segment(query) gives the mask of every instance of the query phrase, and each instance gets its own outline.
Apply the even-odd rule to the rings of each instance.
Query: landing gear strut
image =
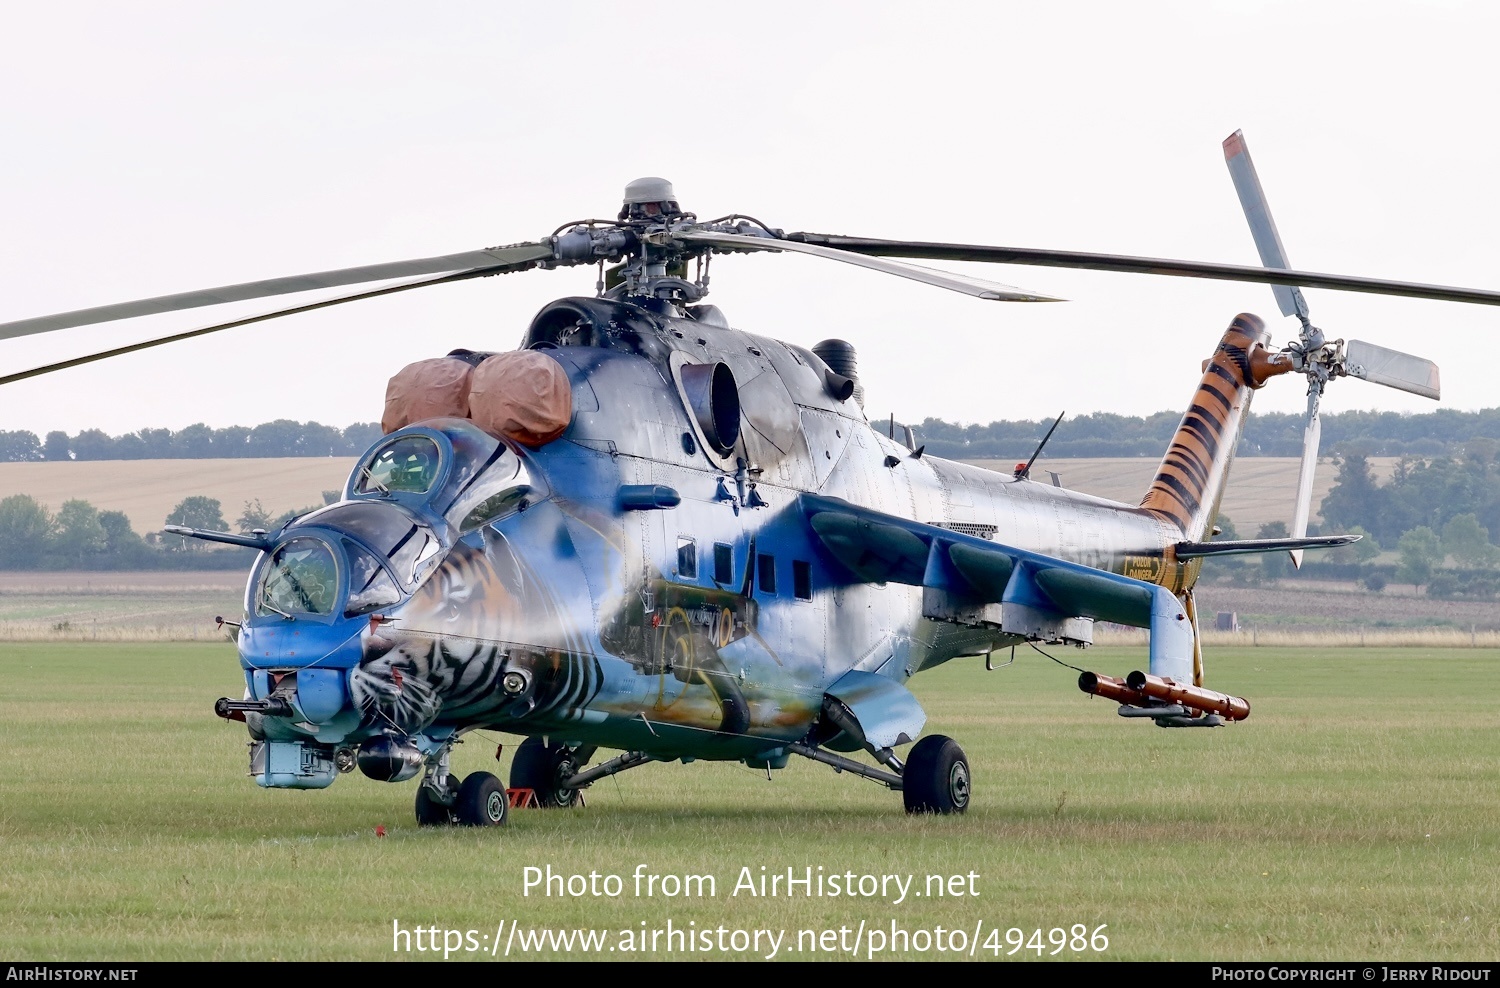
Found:
[[[830,765],[838,772],[849,772],[878,782],[893,790],[902,792],[905,809],[910,814],[952,814],[966,812],[971,798],[971,776],[966,756],[956,741],[943,735],[931,735],[920,740],[913,746],[904,765],[887,749],[876,750],[867,745],[874,755],[898,771],[888,771],[867,765],[808,744],[796,743],[786,746],[790,752]]]
[[[419,826],[447,825],[454,822],[452,807],[460,787],[460,779],[456,776],[450,774],[442,777],[442,786],[437,788],[438,776],[431,776],[423,779],[419,785],[415,800],[415,816]]]

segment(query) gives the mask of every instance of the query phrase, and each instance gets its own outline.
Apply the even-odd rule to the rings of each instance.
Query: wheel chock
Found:
[[[541,808],[534,790],[530,788],[507,788],[508,806],[513,809]]]

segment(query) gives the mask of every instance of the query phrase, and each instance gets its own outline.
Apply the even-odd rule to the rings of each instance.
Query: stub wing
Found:
[[[1182,603],[1166,588],[1046,555],[969,536],[954,531],[862,508],[839,499],[804,493],[799,504],[820,546],[858,582],[893,583],[924,587],[924,612],[930,617],[993,625],[1003,632],[1038,640],[1087,640],[1086,621],[1101,620],[1150,630],[1150,674],[1180,682],[1193,682],[1194,633]]]

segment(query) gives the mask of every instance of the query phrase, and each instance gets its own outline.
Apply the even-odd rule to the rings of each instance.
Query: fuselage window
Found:
[[[812,600],[812,583],[810,562],[795,559],[792,564],[794,585],[794,594],[797,599],[806,600]]]
[[[773,555],[759,553],[757,557],[757,583],[760,591],[768,595],[775,595],[777,591],[775,559]]]
[[[677,574],[680,579],[697,580],[697,567],[696,542],[691,538],[679,536],[677,554]]]
[[[733,551],[731,545],[716,543],[714,547],[714,581],[721,586],[728,586],[734,582],[733,565]]]

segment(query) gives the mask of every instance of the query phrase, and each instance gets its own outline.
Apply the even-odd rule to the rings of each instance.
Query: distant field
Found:
[[[148,571],[144,572],[0,572],[0,641],[210,641],[224,638],[213,622],[216,615],[239,621],[247,573],[239,571]]]
[[[0,463],[0,498],[15,494],[29,494],[56,511],[64,501],[76,498],[87,500],[101,510],[123,510],[137,532],[160,530],[174,507],[187,496],[202,495],[218,499],[230,526],[242,512],[245,502],[257,499],[274,516],[293,509],[323,504],[322,491],[341,487],[354,465],[355,458],[308,458],[135,460],[25,463]]]
[[[296,508],[322,504],[322,491],[342,487],[355,458],[271,458],[253,459],[166,460],[0,463],[0,498],[18,493],[33,495],[56,511],[66,499],[83,498],[101,509],[125,511],[137,532],[159,530],[176,504],[191,494],[220,499],[226,519],[232,524],[248,500],[258,499],[273,515]],[[1235,461],[1222,507],[1243,534],[1251,535],[1264,522],[1290,520],[1299,461],[1294,458],[1246,457]],[[1046,471],[1057,471],[1064,486],[1128,504],[1140,503],[1159,461],[1153,458],[1097,458],[1089,459],[1041,459],[1033,469],[1033,478],[1050,483]],[[1314,490],[1314,511],[1334,483],[1336,468],[1326,459],[1319,464]],[[1377,478],[1388,478],[1397,460],[1393,456],[1370,458]],[[1008,472],[1015,466],[1012,461],[974,460],[979,465]]]
[[[1253,537],[1258,526],[1275,520],[1290,523],[1300,461],[1291,457],[1244,457],[1234,460],[1220,511],[1233,521],[1242,537]],[[1058,473],[1063,486],[1127,504],[1138,504],[1149,486],[1159,462],[1158,458],[1043,459],[1033,466],[1031,477],[1038,482],[1051,483],[1047,470]],[[1313,490],[1313,520],[1322,520],[1318,509],[1335,482],[1337,467],[1325,458],[1318,463]],[[1398,457],[1369,457],[1369,462],[1377,479],[1383,482],[1392,476]],[[972,460],[977,465],[1007,472],[1014,469],[1014,461]]]
[[[0,652],[0,818],[5,858],[0,903],[7,955],[16,960],[390,959],[393,921],[479,932],[518,920],[522,930],[683,926],[799,930],[954,929],[994,936],[1004,958],[1006,930],[1107,925],[1108,959],[1500,960],[1500,765],[1492,742],[1500,711],[1485,690],[1500,650],[1222,650],[1211,665],[1212,683],[1251,698],[1252,718],[1231,728],[1169,731],[1117,718],[1112,704],[1078,694],[1074,674],[1025,649],[1014,666],[988,674],[976,660],[956,661],[912,681],[929,714],[927,731],[958,738],[974,767],[974,806],[963,818],[906,818],[895,793],[798,759],[772,779],[738,764],[653,764],[593,786],[583,811],[517,811],[503,830],[418,830],[410,820],[414,783],[386,785],[351,774],[324,792],[259,791],[246,777],[245,730],[212,717],[212,699],[242,688],[230,645],[10,645]],[[730,896],[740,868],[880,874],[977,874],[975,897],[905,900]],[[523,868],[630,875],[642,863],[650,873],[715,875],[713,898],[523,898]],[[508,771],[515,739],[480,731],[455,753],[455,771]],[[1143,649],[1089,652],[1088,666],[1118,676],[1144,663]],[[579,951],[547,949],[524,956],[585,958]]]

